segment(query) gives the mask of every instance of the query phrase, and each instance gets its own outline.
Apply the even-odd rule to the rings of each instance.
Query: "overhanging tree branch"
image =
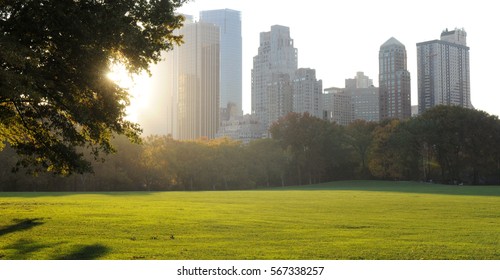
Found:
[[[175,9],[181,6],[186,0],[137,1],[133,0],[117,1],[107,0],[89,1],[3,0],[0,9],[0,70],[0,115],[3,133],[18,133],[14,128],[23,127],[26,135],[10,139],[12,147],[18,147],[25,157],[33,157],[30,163],[36,165],[40,162],[51,167],[51,172],[66,173],[86,171],[81,161],[81,153],[76,152],[77,146],[107,153],[113,151],[110,141],[113,134],[124,134],[134,141],[139,138],[140,128],[125,119],[125,109],[128,102],[128,93],[107,81],[104,75],[109,71],[110,61],[117,60],[124,64],[130,72],[148,70],[149,64],[159,61],[162,52],[181,42],[181,37],[174,34],[174,30],[182,26],[183,17],[174,14]],[[12,117],[15,111],[18,117]],[[13,108],[8,108],[12,102]]]

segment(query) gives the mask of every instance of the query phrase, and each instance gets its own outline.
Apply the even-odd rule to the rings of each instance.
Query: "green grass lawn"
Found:
[[[76,194],[72,193],[0,193],[0,260],[13,259],[185,259],[197,260],[218,259],[455,259],[500,259],[500,187],[447,186],[413,183],[361,181],[338,182],[307,187],[249,191],[203,192],[111,193]]]

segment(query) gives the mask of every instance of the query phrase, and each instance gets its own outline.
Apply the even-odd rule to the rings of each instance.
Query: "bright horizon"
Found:
[[[471,99],[475,108],[494,115],[500,116],[500,107],[497,87],[489,88],[496,73],[494,65],[500,65],[500,56],[497,50],[497,36],[489,34],[497,24],[494,1],[480,1],[476,4],[472,5],[465,1],[432,1],[428,0],[405,2],[392,0],[370,1],[366,0],[329,2],[317,0],[309,0],[305,6],[303,2],[279,0],[256,0],[252,1],[234,0],[194,0],[184,5],[177,12],[192,15],[197,18],[202,10],[231,9],[241,11],[243,46],[243,109],[245,113],[251,113],[251,70],[253,66],[253,57],[257,55],[260,32],[269,32],[272,25],[281,25],[289,27],[294,44],[298,51],[299,68],[315,68],[317,78],[323,80],[323,88],[334,87],[344,87],[346,78],[353,78],[359,70],[374,80],[374,85],[378,87],[378,53],[381,45],[391,37],[394,37],[405,45],[407,53],[407,60],[412,82],[412,105],[418,104],[416,43],[439,39],[442,31],[446,29],[464,28],[467,33],[467,45],[470,49]],[[160,127],[162,115],[161,96],[161,67],[152,66],[153,77],[137,79],[137,86],[130,91],[135,95],[129,113],[135,115],[147,134],[149,130],[154,130],[151,122],[156,123],[156,127]]]

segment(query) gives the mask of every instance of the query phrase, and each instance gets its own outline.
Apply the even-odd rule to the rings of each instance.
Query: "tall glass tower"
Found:
[[[167,107],[167,133],[171,134],[176,140],[192,140],[205,137],[211,139],[215,137],[219,126],[219,95],[220,91],[219,84],[219,77],[220,69],[219,28],[212,23],[192,22],[188,20],[182,28],[177,31],[182,36],[185,43],[180,46],[175,46],[172,51],[167,52],[166,63],[167,63],[166,92],[168,100]]]
[[[234,104],[237,108],[236,110],[241,116],[242,112],[242,46],[241,23],[241,14],[238,10],[222,9],[220,10],[212,10],[200,12],[200,22],[210,23],[214,24],[220,28],[220,108],[227,108],[229,103]]]
[[[404,45],[393,37],[392,37],[380,47],[379,56],[379,84],[380,120],[389,119],[406,119],[411,117],[411,85],[410,74],[407,70],[407,53]]]

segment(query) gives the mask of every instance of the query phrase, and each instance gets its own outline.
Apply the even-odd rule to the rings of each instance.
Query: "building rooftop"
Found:
[[[384,43],[381,47],[382,48],[391,46],[395,45],[399,46],[403,46],[404,48],[404,45],[399,41],[393,37],[392,37]]]
[[[465,31],[465,29],[463,28],[460,29],[456,28],[453,30],[448,30],[448,28],[446,28],[446,29],[442,31],[441,36],[453,35],[454,34],[458,32],[462,32],[466,34]]]

